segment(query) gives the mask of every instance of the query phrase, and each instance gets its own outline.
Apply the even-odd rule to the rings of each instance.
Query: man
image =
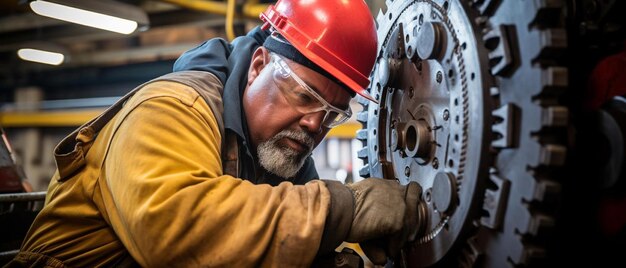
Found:
[[[131,265],[176,267],[219,266],[239,267],[262,266],[300,267],[310,265],[315,258],[331,252],[343,241],[362,242],[376,263],[385,263],[385,254],[396,254],[405,241],[414,239],[417,228],[417,207],[420,191],[417,185],[402,186],[394,181],[371,179],[347,186],[334,181],[319,181],[310,153],[331,128],[350,117],[349,102],[355,92],[366,96],[367,77],[373,65],[376,48],[376,34],[372,17],[363,1],[301,1],[286,0],[278,2],[262,15],[267,30],[257,29],[229,44],[221,40],[211,40],[183,55],[175,65],[175,72],[142,85],[126,96],[102,115],[83,126],[59,144],[56,151],[58,170],[51,182],[45,206],[33,224],[19,254],[10,265],[55,266],[127,266]]]

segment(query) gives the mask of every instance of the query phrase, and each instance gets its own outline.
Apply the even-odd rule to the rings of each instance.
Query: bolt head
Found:
[[[438,169],[439,165],[438,160],[437,158],[434,158],[432,164],[432,165],[434,169]]]

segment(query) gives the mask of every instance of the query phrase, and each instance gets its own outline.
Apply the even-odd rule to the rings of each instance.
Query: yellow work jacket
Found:
[[[301,185],[284,182],[275,187],[265,184],[259,185],[225,174],[222,167],[221,82],[209,72],[188,71],[169,75],[147,83],[130,93],[98,118],[82,126],[63,141],[55,150],[58,170],[50,182],[45,206],[33,223],[18,255],[11,265],[95,267],[135,264],[146,267],[290,267],[308,266],[313,260],[319,248],[330,204],[330,193],[325,182],[317,180]]]

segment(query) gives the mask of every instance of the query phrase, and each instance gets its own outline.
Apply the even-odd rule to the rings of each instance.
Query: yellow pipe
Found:
[[[254,18],[258,19],[260,14],[266,10],[269,5],[265,4],[245,4],[243,7],[242,12],[245,17]]]
[[[163,0],[163,1],[183,7],[195,10],[204,11],[211,13],[214,13],[224,15],[226,14],[226,3],[220,2],[207,1],[191,0]]]
[[[102,113],[105,109],[91,109],[87,110],[69,111],[71,110],[61,111],[37,112],[4,112],[0,113],[0,126],[7,128],[16,127],[77,127],[83,124]],[[356,131],[362,128],[361,124],[357,123],[345,123],[330,130],[327,137],[336,138],[342,138],[351,139],[356,137]]]
[[[351,139],[356,137],[356,131],[362,128],[361,124],[359,123],[345,123],[331,129],[327,135],[328,137],[341,138]]]
[[[227,0],[227,10],[225,26],[226,34],[228,40],[231,41],[235,39],[236,35],[234,29],[235,6],[235,1],[237,0]]]
[[[190,9],[216,14],[223,15],[227,15],[228,9],[228,3],[222,2],[211,1],[195,0],[162,0],[162,1],[173,4]],[[244,4],[242,10],[242,14],[244,17],[258,19],[260,13],[266,10],[269,4],[258,4],[256,0],[252,0]]]
[[[69,111],[41,112],[4,112],[0,113],[0,125],[6,128],[13,127],[76,127],[81,125],[93,118],[97,116],[105,110],[102,109],[89,109],[91,110]]]

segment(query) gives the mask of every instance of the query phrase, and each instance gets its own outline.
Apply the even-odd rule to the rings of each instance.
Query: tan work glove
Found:
[[[397,181],[373,178],[369,178],[353,184],[344,185],[329,181],[325,181],[331,193],[331,207],[325,228],[322,245],[338,238],[330,238],[331,234],[337,236],[348,242],[361,243],[365,253],[375,264],[384,264],[387,256],[396,257],[403,245],[408,241],[413,241],[416,237],[418,229],[418,206],[421,194],[421,188],[417,183],[413,182],[405,186],[400,185]],[[352,213],[349,208],[352,204]],[[336,218],[342,218],[338,222]],[[347,235],[343,235],[347,230]],[[348,215],[352,214],[351,219]]]

